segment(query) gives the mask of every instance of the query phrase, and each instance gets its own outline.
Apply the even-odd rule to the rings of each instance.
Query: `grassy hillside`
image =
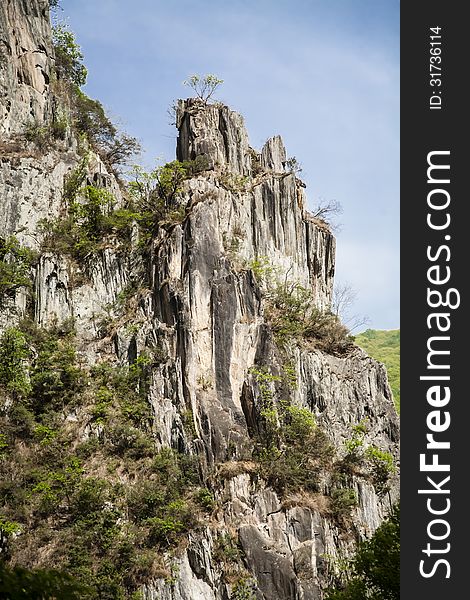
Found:
[[[375,330],[369,329],[364,332],[355,336],[355,340],[356,344],[366,351],[372,357],[386,365],[390,384],[393,394],[395,405],[399,414],[400,410],[400,330]]]

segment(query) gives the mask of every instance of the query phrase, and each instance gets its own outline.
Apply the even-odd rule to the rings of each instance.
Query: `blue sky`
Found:
[[[368,316],[370,327],[384,329],[399,328],[399,0],[179,0],[175,2],[156,0],[63,0],[60,16],[66,18],[83,50],[89,75],[85,93],[100,100],[113,118],[144,145],[148,165],[158,156],[171,161],[175,151],[176,130],[170,126],[167,110],[175,99],[190,95],[181,82],[191,74],[213,73],[225,81],[216,97],[243,114],[252,146],[259,148],[271,135],[282,134],[288,153],[300,162],[311,209],[321,200],[340,202],[344,212],[336,219],[342,224],[337,234],[337,282],[350,284],[357,294],[353,312]]]

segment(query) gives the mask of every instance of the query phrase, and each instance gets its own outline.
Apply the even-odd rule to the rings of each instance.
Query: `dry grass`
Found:
[[[320,493],[311,493],[303,491],[288,494],[282,502],[282,508],[285,510],[295,507],[304,507],[319,512],[321,516],[326,516],[330,514],[330,498]]]
[[[229,462],[222,463],[217,466],[217,478],[230,479],[242,474],[246,473],[253,474],[257,473],[259,469],[259,465],[253,461],[227,461]]]

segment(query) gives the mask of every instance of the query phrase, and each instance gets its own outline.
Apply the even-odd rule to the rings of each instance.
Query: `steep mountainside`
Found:
[[[311,217],[305,207],[304,184],[284,167],[286,152],[279,135],[268,140],[260,152],[250,148],[242,117],[224,105],[192,99],[179,101],[177,111],[177,160],[150,173],[139,171],[126,187],[98,152],[93,137],[78,136],[73,107],[85,102],[77,88],[65,95],[55,72],[47,2],[8,0],[0,6],[1,91],[0,234],[0,420],[0,553],[14,565],[60,567],[90,586],[82,598],[143,598],[147,600],[321,600],[328,585],[338,580],[340,561],[377,528],[398,496],[398,423],[384,367],[351,343],[344,327],[329,312],[335,264],[335,241],[326,223]]]

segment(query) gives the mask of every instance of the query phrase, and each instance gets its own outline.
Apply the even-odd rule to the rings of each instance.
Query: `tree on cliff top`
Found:
[[[190,77],[182,83],[195,91],[197,97],[205,103],[206,105],[216,90],[224,81],[212,74],[209,74],[203,77],[195,74],[190,76]]]

